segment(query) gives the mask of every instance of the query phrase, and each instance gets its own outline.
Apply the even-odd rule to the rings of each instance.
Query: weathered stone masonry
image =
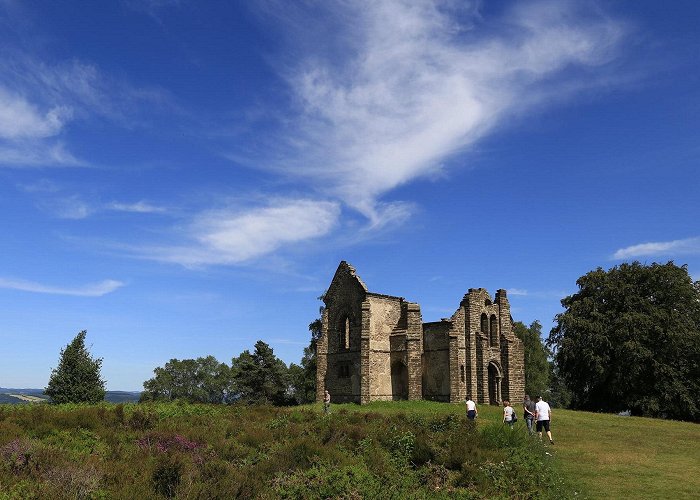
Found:
[[[402,298],[370,292],[351,266],[342,260],[324,298],[325,306],[322,319],[322,336],[317,345],[317,400],[322,402],[325,388],[329,390],[334,401],[366,403],[379,400],[422,399],[456,402],[464,401],[467,396],[482,404],[499,404],[505,399],[521,401],[524,395],[524,352],[522,342],[513,334],[510,307],[505,290],[498,290],[493,300],[484,288],[470,289],[451,318],[423,324],[419,305]]]

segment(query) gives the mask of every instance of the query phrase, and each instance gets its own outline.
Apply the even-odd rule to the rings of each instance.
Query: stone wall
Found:
[[[423,346],[422,367],[423,399],[439,401],[449,401],[450,395],[449,366],[449,334],[452,325],[446,321],[431,323],[424,323],[423,328]]]
[[[369,384],[370,400],[394,400],[393,387],[402,386],[407,386],[407,381],[401,384],[395,378],[404,378],[404,372],[392,372],[392,366],[402,362],[405,368],[405,325],[403,330],[399,327],[405,324],[405,318],[402,318],[403,306],[403,299],[395,297],[373,294],[368,294],[368,301],[370,305],[370,327],[369,360],[370,373]],[[396,351],[392,354],[392,340]],[[402,335],[401,339],[396,338],[397,333]],[[396,347],[396,343],[400,340],[400,348]],[[401,354],[395,352],[401,350]]]

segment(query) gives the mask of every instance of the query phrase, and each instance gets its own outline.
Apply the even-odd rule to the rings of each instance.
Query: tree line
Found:
[[[633,414],[696,421],[700,420],[700,281],[693,281],[686,266],[678,266],[673,263],[647,265],[635,262],[605,270],[598,268],[577,279],[578,292],[560,300],[564,311],[555,317],[555,325],[545,341],[539,320],[529,324],[514,322],[514,333],[523,341],[525,354],[525,389],[528,394],[543,396],[554,406],[595,411],[616,412],[628,410]],[[184,399],[191,402],[222,403],[242,402],[287,405],[314,402],[316,392],[316,344],[321,334],[321,320],[316,318],[309,326],[311,337],[300,363],[287,365],[274,355],[273,349],[260,339],[252,351],[245,350],[228,365],[211,356],[183,360],[173,359],[154,370],[154,377],[145,382],[141,401]],[[54,402],[95,402],[104,399],[104,382],[100,376],[101,359],[93,359],[85,347],[85,330],[62,351],[59,366],[53,370],[46,392]]]

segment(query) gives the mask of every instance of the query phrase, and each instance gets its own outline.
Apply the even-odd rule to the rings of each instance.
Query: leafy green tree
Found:
[[[105,392],[105,381],[101,379],[100,369],[101,371],[102,358],[93,359],[85,346],[85,339],[87,332],[83,329],[60,353],[59,367],[53,369],[47,386],[44,391],[51,399],[52,403],[96,403],[104,400]]]
[[[284,362],[275,356],[271,347],[260,339],[256,344],[253,354],[247,350],[243,351],[238,357],[232,359],[231,369],[238,396],[244,401],[255,404],[271,403],[277,405],[291,404],[291,392],[289,375],[287,367]]]
[[[232,398],[234,393],[232,376],[230,368],[224,363],[219,363],[212,355],[195,359],[172,359],[162,367],[154,369],[155,377],[144,382],[144,391],[141,396],[141,401],[183,399],[191,402],[214,403],[226,403]]]
[[[525,392],[534,398],[538,395],[545,395],[549,388],[551,367],[548,358],[550,354],[541,337],[541,330],[542,326],[539,321],[535,320],[528,327],[522,322],[514,322],[513,327],[515,335],[523,341],[525,366]]]
[[[631,410],[633,414],[696,420],[700,419],[700,284],[691,280],[686,266],[678,267],[674,263],[645,265],[636,262],[617,266],[607,271],[599,268],[576,280],[580,291],[561,300],[566,311],[556,316],[557,324],[550,334],[547,345],[555,348],[555,359],[560,376],[572,394],[572,406],[576,408],[609,411]]]

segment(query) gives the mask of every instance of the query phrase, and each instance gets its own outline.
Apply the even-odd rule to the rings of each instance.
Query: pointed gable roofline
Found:
[[[368,293],[367,287],[360,277],[356,273],[356,269],[344,260],[340,262],[340,263],[335,273],[327,292],[324,296],[324,302],[328,305],[329,303],[336,294],[337,288],[347,286],[347,282],[353,282],[361,289],[364,294]]]

